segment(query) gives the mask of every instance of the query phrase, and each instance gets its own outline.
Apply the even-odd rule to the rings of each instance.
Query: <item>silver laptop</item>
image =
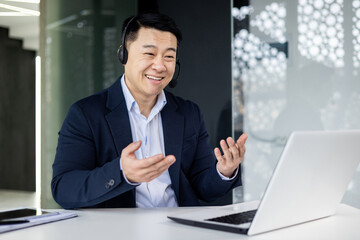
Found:
[[[189,225],[227,231],[253,235],[302,223],[330,216],[334,214],[360,162],[360,129],[350,131],[317,131],[293,132],[290,136],[279,160],[261,201],[247,202],[219,207],[206,208],[198,210],[184,209],[182,213],[177,214],[167,217],[177,222]]]

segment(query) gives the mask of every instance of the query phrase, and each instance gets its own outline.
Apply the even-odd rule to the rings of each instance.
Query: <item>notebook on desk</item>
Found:
[[[360,161],[360,129],[351,131],[317,131],[293,132],[289,138],[263,196],[260,202],[248,202],[187,212],[179,213],[167,217],[177,222],[189,225],[252,235],[286,227],[330,216],[334,214]]]

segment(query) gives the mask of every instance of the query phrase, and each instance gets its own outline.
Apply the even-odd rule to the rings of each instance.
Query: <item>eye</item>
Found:
[[[145,55],[152,56],[154,56],[154,54],[150,52],[146,52]]]
[[[175,59],[175,57],[171,55],[167,55],[166,57],[165,55],[165,59],[168,61],[171,61]]]

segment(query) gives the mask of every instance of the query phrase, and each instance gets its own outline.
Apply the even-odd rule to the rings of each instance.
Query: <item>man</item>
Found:
[[[178,48],[181,40],[181,33],[172,19],[164,15],[151,13],[139,15],[125,21],[123,29],[123,41],[119,51],[119,58],[125,69],[125,74],[109,88],[99,93],[81,100],[72,105],[60,131],[57,151],[53,168],[52,191],[55,200],[64,208],[94,207],[161,207],[194,206],[199,205],[199,199],[206,201],[213,201],[241,183],[239,165],[244,158],[246,134],[242,135],[236,142],[230,137],[220,142],[224,156],[217,147],[213,153],[208,143],[208,137],[200,111],[194,103],[186,101],[163,90],[172,80],[175,71]]]

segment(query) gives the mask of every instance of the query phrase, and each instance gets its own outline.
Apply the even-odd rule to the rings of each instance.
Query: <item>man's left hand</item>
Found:
[[[224,154],[223,156],[219,148],[215,148],[214,151],[216,157],[218,161],[217,166],[217,168],[221,174],[225,176],[230,178],[233,176],[234,172],[239,166],[242,161],[243,161],[246,149],[245,147],[245,143],[248,137],[249,136],[245,133],[240,136],[236,142],[230,137],[228,137],[225,142],[225,140],[221,140],[220,143],[221,148]]]

